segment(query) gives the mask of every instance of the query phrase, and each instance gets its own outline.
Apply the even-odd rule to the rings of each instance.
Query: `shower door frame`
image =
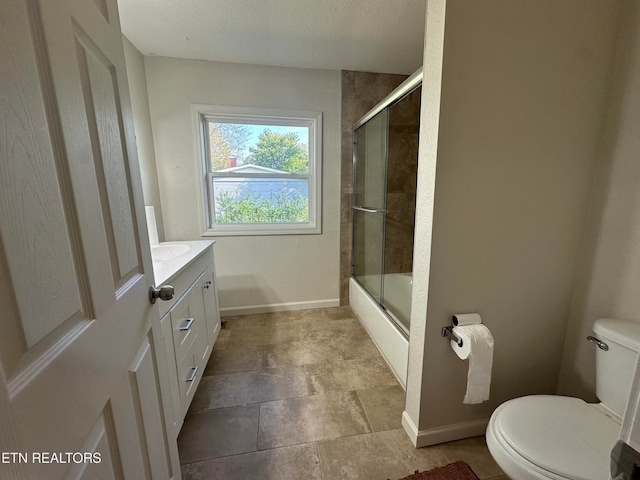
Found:
[[[358,127],[354,127],[353,134],[354,141],[353,148],[353,185],[352,204],[351,208],[352,212],[352,235],[351,266],[351,274],[356,280],[384,311],[388,314],[382,303],[384,298],[384,285],[383,276],[385,261],[386,227],[387,197],[385,192],[381,208],[374,208],[364,205],[356,205],[357,190],[358,142],[357,130],[368,122],[374,119],[377,115],[382,113],[385,109],[383,108]],[[354,254],[356,243],[356,211],[362,212],[367,219],[366,214],[382,214],[381,241],[382,243],[380,257],[380,283],[379,287],[378,298],[376,298],[373,292],[362,282],[358,278],[355,274],[355,267],[356,262]],[[387,187],[388,149],[388,138],[384,148],[384,154],[385,158],[382,173],[384,182],[383,191],[386,192]],[[389,116],[387,111],[384,127],[388,137],[389,121]]]

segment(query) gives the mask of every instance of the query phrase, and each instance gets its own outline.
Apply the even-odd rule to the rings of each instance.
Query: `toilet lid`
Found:
[[[609,477],[610,452],[619,435],[620,424],[607,416],[599,409],[577,398],[557,396],[535,395],[512,400],[502,405],[496,424],[498,429],[508,444],[527,460],[545,470],[567,478],[579,480],[601,480]]]

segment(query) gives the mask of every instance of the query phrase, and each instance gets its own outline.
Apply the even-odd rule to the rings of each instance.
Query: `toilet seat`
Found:
[[[491,452],[505,472],[515,478],[530,479],[546,479],[599,480],[609,477],[609,458],[611,449],[619,436],[620,424],[605,409],[596,404],[589,404],[577,398],[546,395],[535,395],[515,399],[502,404],[492,415],[487,432],[487,439]]]

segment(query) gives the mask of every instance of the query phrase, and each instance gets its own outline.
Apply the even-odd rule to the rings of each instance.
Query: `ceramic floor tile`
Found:
[[[222,320],[227,320],[227,324],[226,328],[231,330],[241,328],[247,328],[264,327],[266,324],[266,314],[252,314],[248,315],[230,316],[222,318]]]
[[[351,318],[345,318],[332,321],[319,322],[300,331],[301,340],[306,341],[329,341],[335,338],[340,337],[349,338],[355,336],[362,337],[368,335],[358,320]]]
[[[305,365],[304,369],[309,391],[312,395],[325,393],[333,391],[345,391],[354,390],[350,385],[349,373],[343,362],[334,364],[317,364]]]
[[[360,389],[364,389],[372,387],[391,386],[396,386],[398,383],[385,361],[379,355],[371,358],[358,358],[351,360],[346,360],[344,363],[349,379],[350,388],[355,390]]]
[[[187,480],[222,479],[321,479],[320,466],[325,480],[359,478],[386,480],[400,478],[418,469],[422,471],[457,460],[467,461],[482,480],[509,480],[492,460],[482,437],[416,450],[399,427],[404,406],[404,393],[388,370],[377,349],[350,308],[346,306],[313,310],[227,317],[227,328],[220,332],[208,367],[196,395],[179,439],[183,478]],[[325,393],[309,396],[312,391]]]
[[[368,420],[374,432],[396,429],[401,428],[401,420],[405,405],[405,393],[399,385],[393,386],[372,388],[356,391],[360,400]]]
[[[364,433],[371,431],[360,403],[355,392],[332,392],[327,394],[288,399],[261,404],[258,438],[258,450],[325,439]]]
[[[320,321],[320,319],[329,320],[329,318],[327,314],[327,310],[332,310],[325,308],[315,308],[308,310],[300,310],[305,317],[314,319],[316,321]]]
[[[183,480],[210,480],[214,479],[235,480],[292,480],[296,479],[315,480],[322,480],[316,444],[312,443],[291,446],[241,455],[232,456],[203,462],[190,464],[183,474]]]
[[[257,346],[251,347],[232,349],[214,349],[203,374],[206,376],[218,374],[260,370],[262,368],[263,360],[263,346]]]
[[[227,348],[242,348],[252,346],[275,344],[298,341],[300,340],[300,336],[298,328],[294,325],[276,325],[274,326],[266,326],[251,328],[232,329],[232,332],[227,343]]]
[[[270,313],[266,314],[265,326],[283,326],[304,324],[311,321],[310,314],[307,314],[305,310],[295,310],[293,311],[289,311]],[[309,310],[309,312],[313,312],[313,310]]]
[[[304,367],[310,394],[316,394],[339,390],[345,391],[385,386],[394,386],[398,384],[385,362],[379,358],[372,357],[363,359],[348,360],[340,362],[311,364]]]
[[[325,316],[330,320],[354,319],[356,318],[355,314],[351,308],[348,304],[347,306],[334,307],[322,309]]]
[[[279,399],[308,395],[308,391],[303,368],[299,366],[290,366],[251,372],[245,372],[225,374],[202,377],[200,384],[194,396],[190,410],[195,413],[208,409],[255,403]]]
[[[214,346],[214,351],[215,349],[222,350],[220,349],[225,349],[231,333],[231,331],[227,329],[221,329],[216,339]]]
[[[249,452],[256,450],[259,407],[255,405],[243,406],[211,410],[187,416],[178,438],[178,445],[180,457],[180,462],[184,464],[219,457]]]
[[[398,479],[413,473],[416,469],[422,471],[448,464],[447,459],[438,446],[415,449],[402,429],[398,429],[389,431],[318,441],[318,451],[324,480],[331,480],[360,479],[373,480]]]
[[[481,480],[493,478],[504,474],[492,457],[486,445],[485,436],[480,436],[452,442],[441,445],[442,450],[450,462],[461,460],[467,463]]]
[[[313,340],[314,336],[318,339],[325,340],[334,336],[366,335],[366,332],[358,320],[353,318],[345,318],[329,320],[323,317],[317,321],[306,324],[304,330],[300,332],[302,337],[307,336],[309,340]],[[319,330],[325,331],[323,333],[310,333]]]
[[[263,346],[264,350],[264,359],[263,368],[272,368],[287,365],[304,365],[316,363],[338,363],[343,361],[341,354],[333,344],[329,342],[290,342],[281,344]]]
[[[332,322],[328,319],[324,312],[324,309],[317,309],[315,310],[308,310],[302,311],[303,315],[300,323],[298,324],[302,326],[302,331],[308,331],[318,329],[330,328]]]
[[[332,341],[345,360],[364,358],[379,357],[380,354],[377,348],[371,339],[365,334],[363,335],[354,335],[350,337],[344,336],[338,336]]]

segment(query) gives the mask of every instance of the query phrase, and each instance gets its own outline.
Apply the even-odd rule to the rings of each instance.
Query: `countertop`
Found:
[[[191,248],[185,253],[163,261],[153,261],[153,270],[156,287],[170,280],[183,270],[189,263],[200,255],[208,248],[215,243],[215,240],[199,240],[195,241],[184,241],[164,242],[151,246],[152,258],[154,247],[170,246],[175,245],[186,245]]]

